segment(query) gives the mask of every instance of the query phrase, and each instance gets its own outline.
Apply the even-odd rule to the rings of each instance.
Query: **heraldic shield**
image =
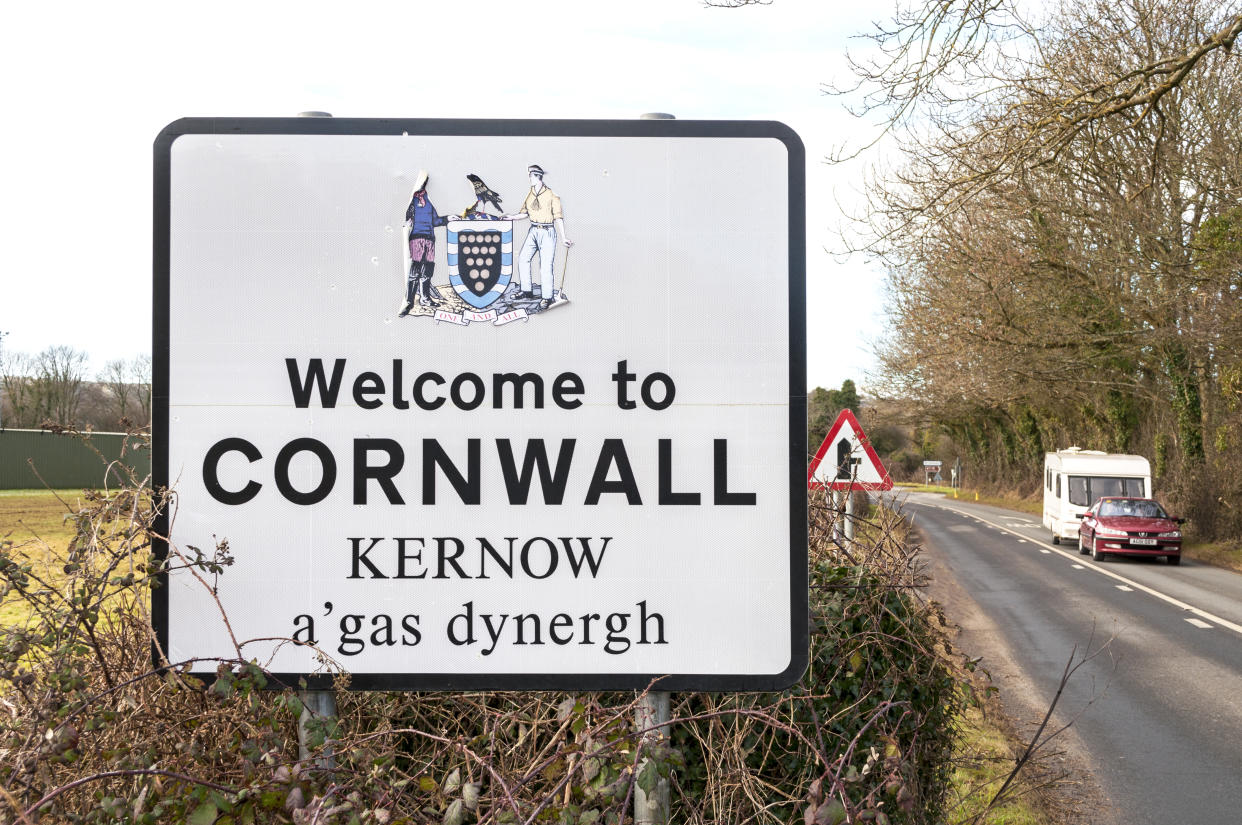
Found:
[[[513,241],[513,222],[509,220],[490,219],[480,220],[449,219],[446,229],[447,260],[451,285],[464,302],[477,309],[484,309],[496,301],[510,285],[512,275]]]

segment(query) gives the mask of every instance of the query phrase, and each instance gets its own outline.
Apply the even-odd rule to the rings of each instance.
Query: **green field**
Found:
[[[82,489],[74,490],[0,490],[0,547],[17,563],[31,563],[36,574],[47,581],[56,582],[63,580],[62,568],[68,546],[75,533],[75,526],[71,517],[83,503]],[[28,614],[27,605],[14,593],[3,593],[0,597],[0,624],[10,624],[22,621]]]
[[[75,516],[85,503],[82,490],[1,490],[0,495],[0,552],[17,564],[30,564],[32,576],[55,589],[67,584],[65,566],[69,547],[76,533]],[[0,583],[0,625],[20,624],[30,617],[30,607],[21,596]],[[33,583],[31,588],[37,590],[41,584]]]

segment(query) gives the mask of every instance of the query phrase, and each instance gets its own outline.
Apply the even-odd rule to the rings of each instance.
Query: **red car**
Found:
[[[1090,552],[1094,561],[1103,561],[1109,555],[1164,556],[1170,565],[1180,564],[1182,537],[1180,526],[1186,519],[1170,517],[1157,501],[1145,498],[1119,497],[1100,498],[1083,516],[1079,532],[1079,551],[1084,554]]]

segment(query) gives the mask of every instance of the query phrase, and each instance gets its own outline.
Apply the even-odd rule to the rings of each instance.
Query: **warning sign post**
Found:
[[[808,468],[808,488],[813,489],[829,489],[835,491],[877,491],[892,490],[893,483],[852,411],[846,409],[841,411],[813,458]]]
[[[843,409],[831,428],[808,466],[808,489],[830,490],[834,509],[841,512],[840,498],[844,495],[844,538],[851,542],[854,537],[853,493],[857,491],[883,491],[892,489],[893,483],[851,410]]]

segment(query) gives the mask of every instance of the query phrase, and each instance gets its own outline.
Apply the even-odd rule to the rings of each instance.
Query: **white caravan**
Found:
[[[1045,455],[1043,525],[1051,532],[1053,544],[1060,544],[1062,539],[1077,540],[1081,517],[1099,498],[1109,496],[1152,497],[1150,463],[1141,456],[1106,453],[1073,447]]]

